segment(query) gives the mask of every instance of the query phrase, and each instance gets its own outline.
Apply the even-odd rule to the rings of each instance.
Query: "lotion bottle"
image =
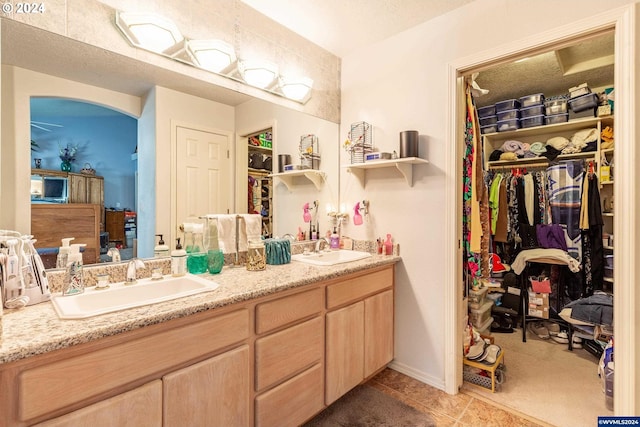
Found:
[[[84,292],[83,269],[83,264],[82,255],[80,251],[81,247],[86,246],[86,244],[71,244],[66,267],[65,281],[62,292],[63,295],[72,295],[82,293]]]
[[[158,258],[161,257],[165,257],[169,256],[169,251],[170,249],[168,245],[166,245],[163,239],[163,235],[161,234],[157,234],[157,235],[160,239],[158,243],[154,248],[154,257]]]
[[[330,248],[335,250],[339,249],[340,243],[339,235],[338,235],[335,226],[332,235],[331,233],[330,240]]]
[[[73,236],[72,238],[65,238],[61,239],[63,245],[59,249],[58,254],[56,260],[56,268],[66,268],[68,261],[68,255],[70,251],[70,241],[74,240]]]

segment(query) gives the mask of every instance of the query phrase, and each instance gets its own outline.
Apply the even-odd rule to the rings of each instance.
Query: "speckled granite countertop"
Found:
[[[51,302],[46,302],[16,310],[5,310],[1,325],[3,329],[0,341],[0,363],[6,363],[114,335],[146,326],[159,323],[267,295],[383,265],[394,264],[402,259],[398,256],[373,255],[371,258],[334,266],[320,267],[297,262],[277,266],[268,265],[266,270],[257,272],[249,271],[242,267],[234,268],[225,266],[220,274],[201,276],[219,283],[220,287],[213,291],[157,304],[130,309],[80,320],[60,320],[56,314]]]

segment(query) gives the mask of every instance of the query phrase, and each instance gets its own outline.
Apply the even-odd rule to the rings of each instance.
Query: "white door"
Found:
[[[176,126],[176,226],[182,223],[187,219],[211,213],[227,213],[229,208],[229,201],[230,162],[228,154],[231,135],[220,132],[205,131],[182,126]]]

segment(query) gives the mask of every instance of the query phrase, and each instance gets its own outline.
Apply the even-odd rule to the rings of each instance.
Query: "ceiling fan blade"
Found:
[[[32,124],[35,124],[33,123],[40,125],[50,126],[57,127],[65,127],[62,125],[56,124],[44,122],[35,121],[31,121]]]
[[[31,126],[47,132],[51,132],[51,130],[35,124],[32,121]]]

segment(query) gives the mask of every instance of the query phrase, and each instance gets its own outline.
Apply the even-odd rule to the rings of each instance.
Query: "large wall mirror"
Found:
[[[271,231],[273,235],[295,234],[299,227],[309,227],[303,220],[303,207],[307,202],[318,207],[313,216],[322,231],[328,227],[327,206],[339,206],[339,125],[278,104],[256,98],[180,74],[180,68],[188,65],[176,64],[176,70],[159,69],[144,61],[128,58],[18,22],[2,18],[2,163],[2,198],[4,206],[11,206],[0,214],[0,228],[29,233],[34,215],[32,200],[31,175],[37,169],[62,172],[59,150],[69,145],[78,147],[71,173],[91,177],[90,169],[95,169],[95,176],[103,177],[100,222],[106,229],[105,212],[125,210],[135,212],[138,257],[152,257],[157,233],[172,247],[179,234],[178,225],[185,217],[197,213],[179,209],[181,205],[181,177],[177,168],[176,152],[180,146],[180,131],[184,128],[200,130],[224,137],[229,151],[228,166],[221,169],[219,203],[206,205],[196,214],[217,213],[245,213],[247,208],[247,182],[250,159],[248,146],[251,135],[267,130],[272,133],[271,172],[278,173],[278,154],[289,154],[293,164],[301,164],[299,147],[302,136],[312,134],[317,137],[320,159],[318,167],[323,177],[319,185],[301,176],[283,182],[277,177],[273,177],[270,207],[272,218]],[[84,191],[91,191],[88,182]]]

